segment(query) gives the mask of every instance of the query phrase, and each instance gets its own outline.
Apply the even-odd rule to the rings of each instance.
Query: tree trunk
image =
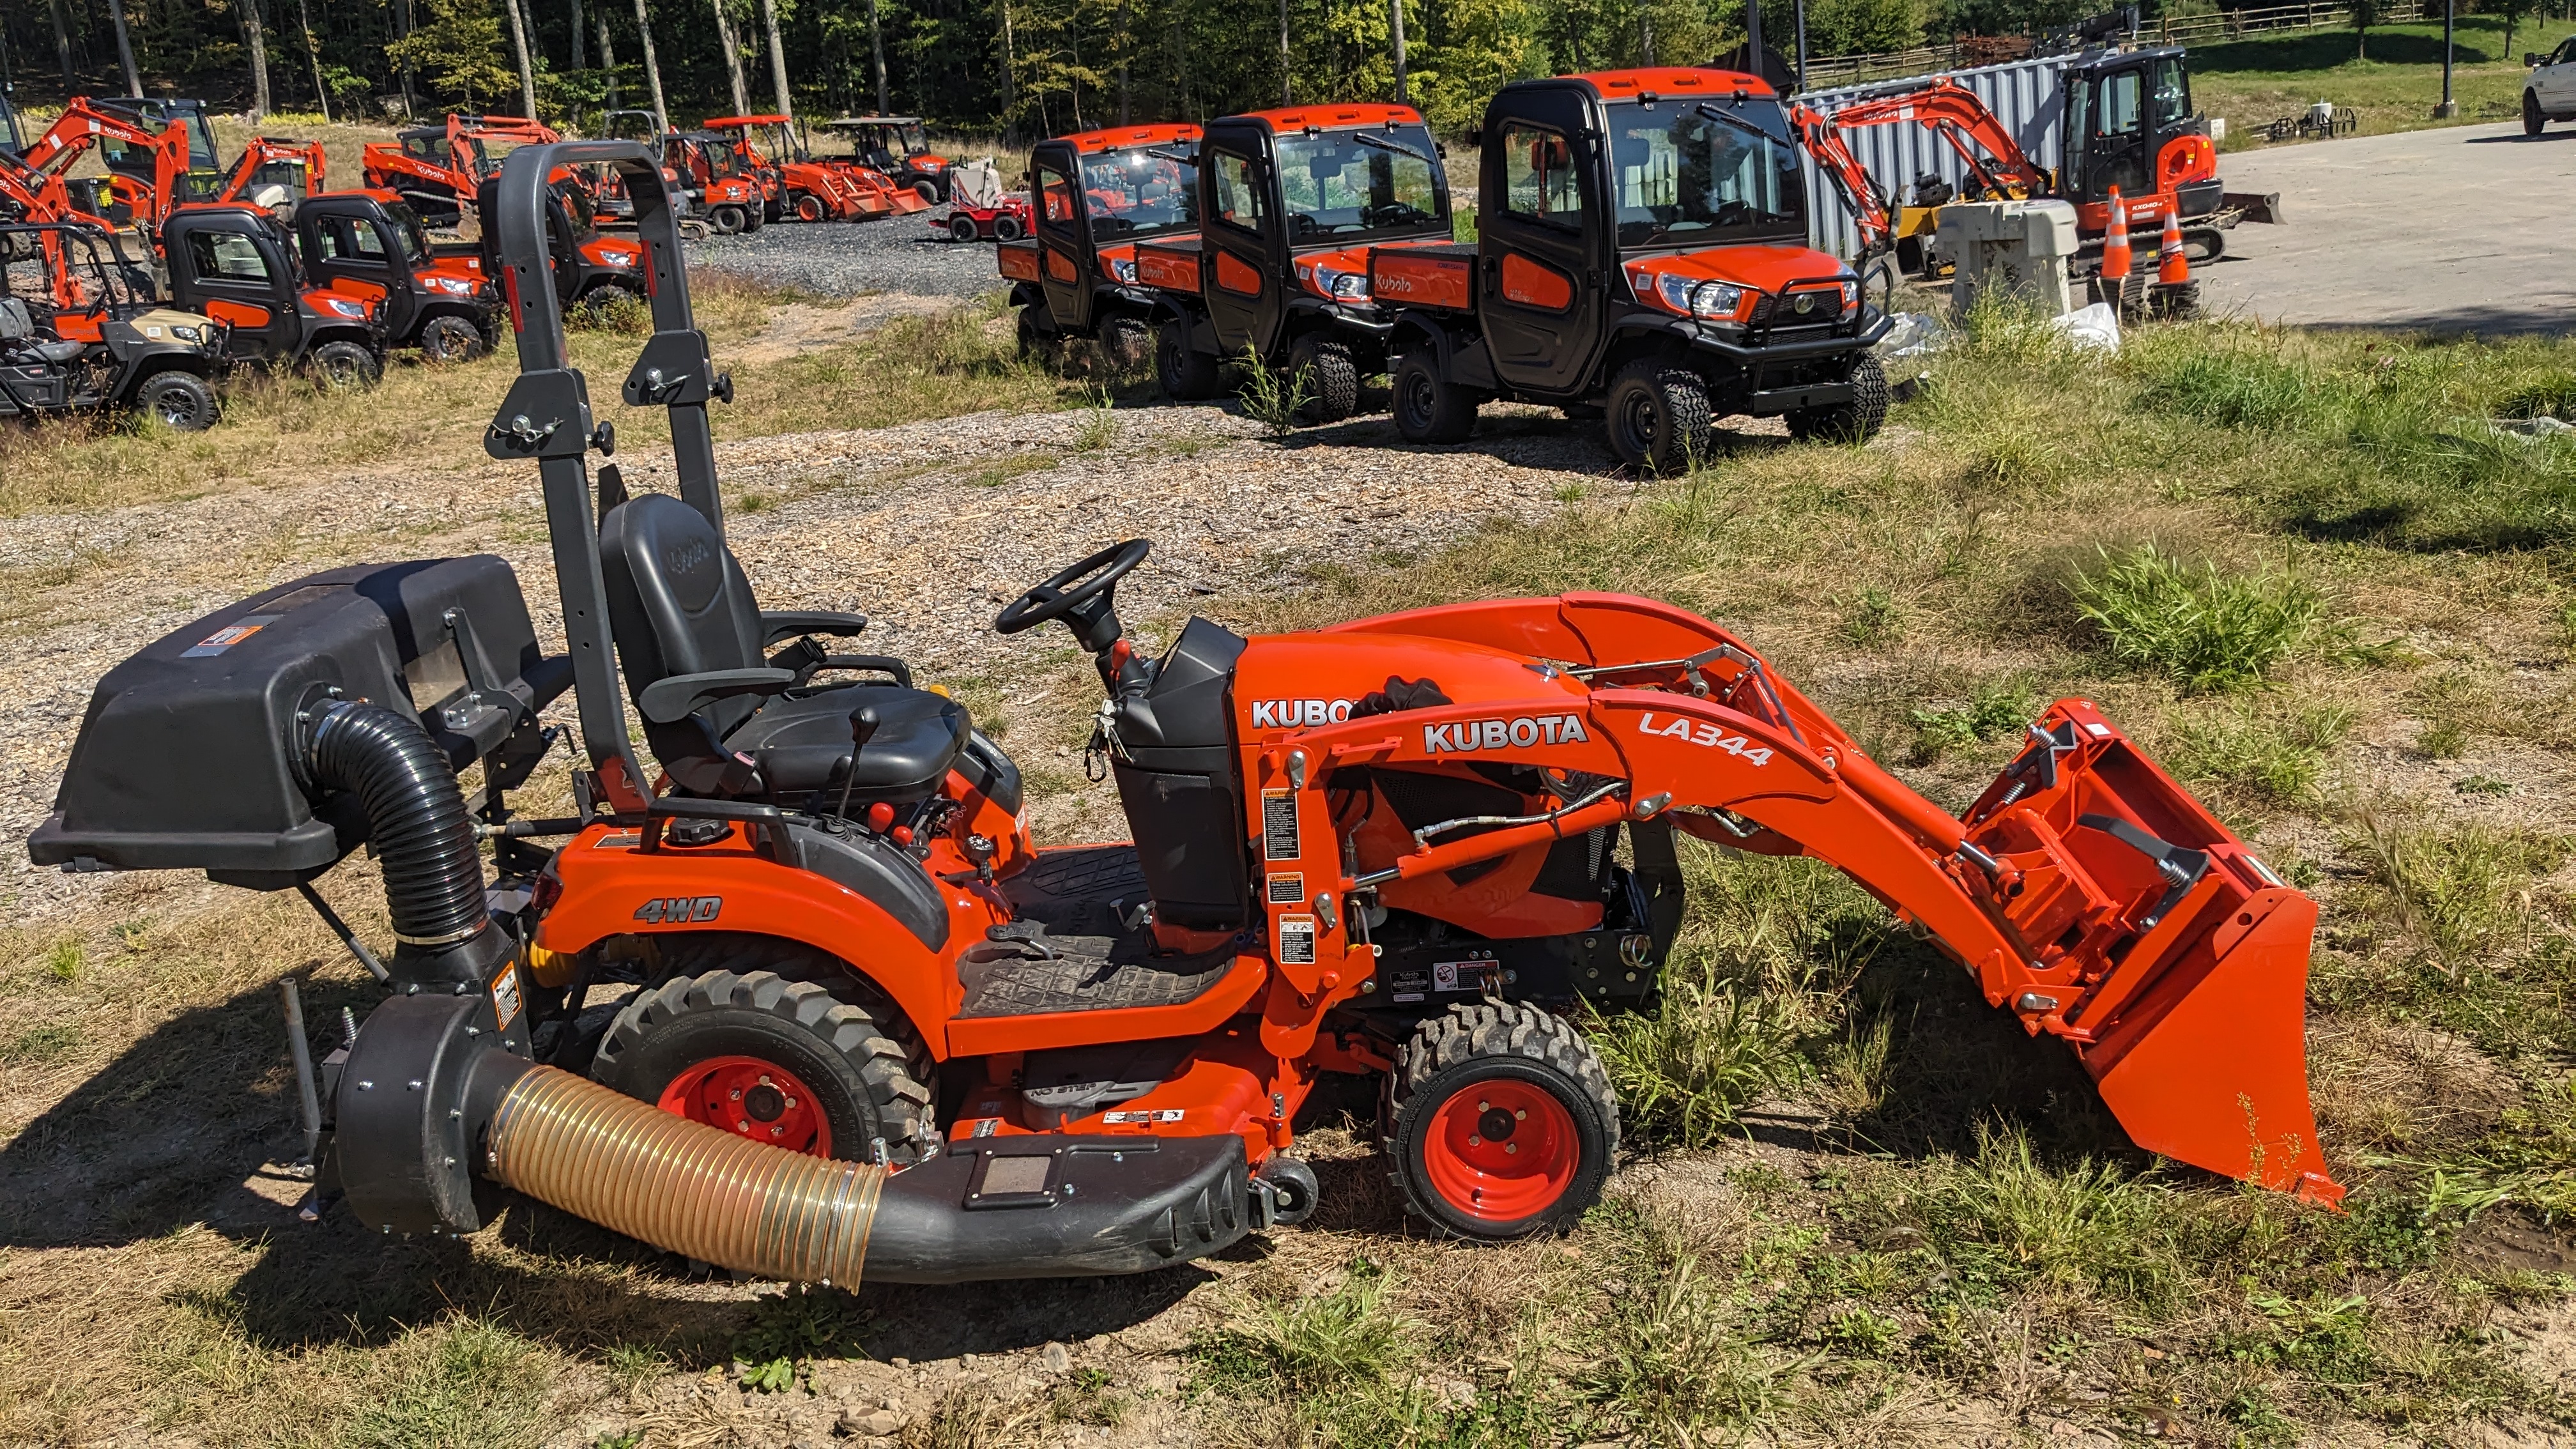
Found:
[[[883,44],[878,0],[869,0],[868,12],[874,61],[876,114],[890,114],[889,82]],[[1004,32],[1007,52],[1009,31],[1008,10],[1005,3],[1004,12]],[[1008,71],[1006,66],[1005,79],[1005,103],[1007,109],[1010,86]]]
[[[595,7],[590,15],[597,28],[599,51],[605,76],[607,110],[620,109],[620,93],[618,81],[618,65],[613,46],[612,36],[605,7]]]
[[[108,0],[120,59],[130,98],[139,98],[144,96],[130,39],[123,0]]]
[[[665,132],[671,129],[647,13],[647,0],[634,0],[644,66],[658,131]]]
[[[272,105],[271,89],[263,21],[257,0],[242,0],[242,20],[251,67],[254,94],[252,116],[254,127],[270,112]]]
[[[570,68],[575,71],[588,69],[585,56],[584,17],[582,0],[570,0]]]
[[[715,19],[720,45],[726,65],[735,115],[749,114],[748,94],[739,47],[731,20],[726,11],[725,0],[710,0]]]
[[[1289,0],[1279,0],[1279,50],[1281,73],[1281,106],[1291,105]]]
[[[1404,0],[1390,0],[1391,37],[1395,100],[1398,105],[1409,105],[1407,90],[1407,59],[1404,23]],[[1646,63],[1653,64],[1650,57]]]
[[[761,0],[761,10],[768,48],[777,110],[779,114],[792,116],[788,74],[776,13],[775,0]]]
[[[317,105],[325,124],[331,124],[330,106],[319,63],[317,40],[312,30],[307,0],[298,0],[299,20],[316,91]]]
[[[80,88],[74,72],[70,34],[65,15],[63,0],[49,0],[59,66],[62,76],[66,97],[79,93]]]
[[[538,110],[534,87],[532,66],[524,14],[519,0],[505,0],[508,21],[523,94],[524,116],[532,121],[538,119]]]
[[[1129,52],[1132,42],[1130,5],[1127,0],[1120,0],[1116,13],[1116,43],[1118,50],[1117,82],[1118,86],[1118,124],[1123,127],[1131,124]]]
[[[398,78],[406,116],[416,114],[418,107],[416,92],[416,67],[407,61],[400,69]],[[411,0],[395,0],[394,12],[400,39],[409,39],[413,32],[414,20]],[[246,5],[253,0],[245,0]]]

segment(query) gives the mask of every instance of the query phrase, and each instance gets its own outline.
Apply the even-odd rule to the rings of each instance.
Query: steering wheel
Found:
[[[1109,599],[1117,582],[1145,560],[1151,551],[1150,539],[1130,539],[1087,557],[1027,590],[998,614],[993,627],[1004,636],[1019,633],[1053,619],[1068,619],[1094,653],[1114,642],[1115,636],[1094,646],[1088,638],[1100,614],[1115,619]]]

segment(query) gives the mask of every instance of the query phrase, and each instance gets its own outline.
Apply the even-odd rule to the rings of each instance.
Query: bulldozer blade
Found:
[[[2304,991],[2318,911],[2086,701],[2062,700],[2030,727],[2030,744],[1963,817],[1967,841],[1994,863],[1979,881],[1988,913],[2016,944],[2022,967],[1987,988],[2021,1013],[2028,1028],[2067,1039],[2136,1145],[2171,1158],[2329,1204],[2343,1196],[2319,1150],[2304,1066]]]

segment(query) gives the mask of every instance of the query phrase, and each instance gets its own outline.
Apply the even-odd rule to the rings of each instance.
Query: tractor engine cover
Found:
[[[477,556],[338,568],[264,590],[176,630],[112,669],[94,690],[50,817],[28,839],[32,862],[78,869],[202,869],[219,882],[259,889],[283,889],[327,869],[366,840],[365,823],[345,797],[318,799],[304,778],[299,712],[333,696],[412,710],[458,769],[522,733],[534,738],[533,711],[569,682],[566,661],[541,654],[515,574],[500,557]]]

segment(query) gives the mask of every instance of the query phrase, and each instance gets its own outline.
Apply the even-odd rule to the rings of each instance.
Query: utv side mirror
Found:
[[[2527,68],[2536,68],[2543,64],[2544,58],[2539,52],[2527,52],[2522,61]]]

